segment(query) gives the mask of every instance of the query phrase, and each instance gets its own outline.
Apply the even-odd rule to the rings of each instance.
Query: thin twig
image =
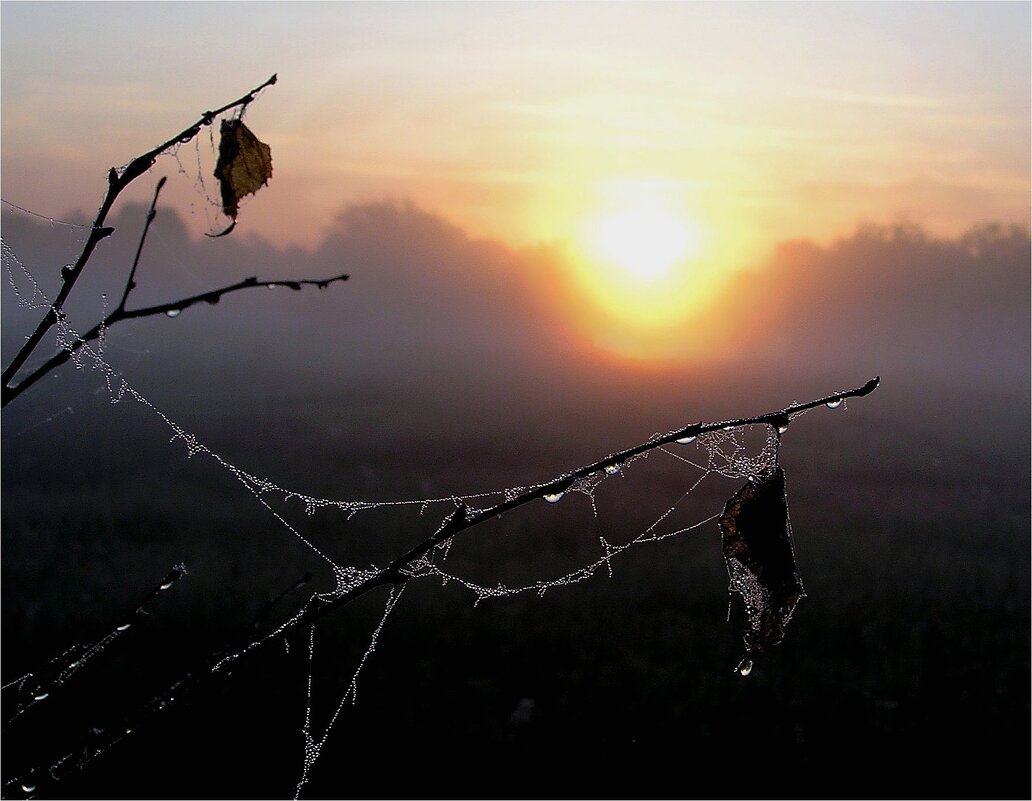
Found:
[[[254,620],[251,626],[251,631],[257,631],[264,625],[272,610],[289,595],[300,589],[311,581],[313,577],[313,573],[309,571],[266,603]]]
[[[260,281],[255,277],[250,277],[230,285],[166,303],[128,311],[121,307],[115,309],[100,323],[81,335],[27,376],[17,386],[5,388],[3,399],[4,406],[49,373],[66,362],[87,343],[98,338],[102,331],[121,321],[158,315],[177,316],[185,309],[198,303],[216,304],[226,294],[256,287],[286,287],[299,292],[303,286],[314,286],[323,289],[334,283],[349,280],[348,273],[322,279],[281,279],[269,281]]]
[[[181,697],[199,684],[201,679],[212,674],[209,660],[219,661],[232,652],[236,645],[227,642],[220,651],[210,654],[199,670],[188,672],[162,692],[130,712],[115,723],[91,728],[81,739],[79,744],[44,765],[38,765],[3,783],[5,787],[20,784],[34,787],[34,794],[46,781],[60,781],[68,774],[58,775],[58,771],[82,770],[93,760],[123,740],[157,713],[167,708],[177,697]],[[248,638],[254,637],[253,632],[262,626],[272,608],[286,597],[307,584],[312,578],[312,573],[306,573],[265,604],[245,633]],[[176,567],[155,591],[140,604],[146,603],[154,594],[171,586],[170,582],[179,577],[176,573],[182,567]],[[28,674],[15,682],[23,684],[34,674]]]
[[[122,297],[117,307],[118,311],[124,311],[126,302],[132,290],[136,287],[135,276],[146,239],[151,225],[156,216],[156,206],[160,192],[167,180],[167,176],[162,176],[157,183],[153,199],[147,213],[146,220],[130,271]]]
[[[79,644],[73,646],[51,661],[43,668],[27,675],[19,687],[22,697],[16,704],[15,712],[4,722],[5,729],[27,711],[50,698],[53,692],[67,682],[88,661],[98,654],[125,632],[147,618],[146,607],[155,597],[171,588],[186,572],[185,565],[178,564],[150,591],[134,604],[118,621],[116,626],[99,639],[85,645]]]
[[[62,272],[63,282],[54,301],[31,335],[27,339],[0,376],[0,392],[4,406],[22,390],[15,392],[11,386],[13,379],[52,327],[64,317],[63,305],[100,241],[111,235],[115,229],[104,225],[110,211],[119,195],[130,183],[150,169],[159,155],[175,145],[188,143],[197,136],[203,127],[210,126],[219,114],[237,107],[246,108],[261,90],[276,82],[277,78],[274,74],[266,81],[242,97],[215,110],[204,112],[199,120],[170,139],[131,161],[120,173],[113,167],[109,170],[107,192],[91,226],[90,233],[75,263]]]

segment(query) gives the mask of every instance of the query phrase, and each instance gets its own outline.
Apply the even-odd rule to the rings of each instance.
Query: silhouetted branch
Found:
[[[76,644],[48,663],[44,668],[26,675],[17,682],[21,698],[16,702],[16,711],[5,721],[5,728],[31,708],[47,700],[55,690],[63,685],[91,659],[99,654],[118,637],[135,625],[143,621],[147,615],[146,607],[156,596],[172,587],[186,572],[185,566],[180,564],[173,567],[164,578],[125,613],[114,628],[98,640],[88,644]]]
[[[251,628],[253,630],[258,630],[266,621],[271,612],[284,598],[300,589],[306,585],[312,580],[313,576],[312,572],[306,572],[303,576],[266,603],[253,622]]]
[[[867,396],[879,386],[880,380],[877,376],[856,389],[837,392],[806,403],[794,403],[780,410],[746,418],[716,422],[690,424],[622,451],[607,456],[549,482],[535,487],[501,503],[471,512],[465,504],[460,504],[441,524],[433,534],[394,560],[389,565],[330,600],[318,594],[312,596],[299,613],[273,632],[252,640],[243,648],[229,655],[224,652],[207,668],[187,674],[126,719],[124,725],[110,731],[94,730],[83,740],[85,744],[49,767],[38,768],[10,782],[26,781],[39,782],[47,772],[53,777],[53,770],[78,755],[76,764],[80,767],[124,738],[153,713],[163,710],[177,698],[181,698],[208,677],[221,673],[227,675],[229,666],[274,641],[290,640],[323,618],[376,588],[386,585],[401,586],[415,576],[406,570],[436,547],[460,533],[547,495],[565,491],[577,480],[669,443],[713,431],[753,424],[770,424],[780,434],[796,414],[825,405],[836,406],[847,398]],[[283,593],[281,597],[307,582],[305,577]]]
[[[881,378],[875,377],[859,388],[836,393],[802,404],[793,404],[781,410],[753,417],[712,423],[697,423],[681,428],[628,449],[615,453],[491,507],[471,512],[461,504],[431,536],[402,555],[374,575],[329,602],[314,595],[300,616],[285,627],[279,634],[287,635],[293,629],[310,625],[372,589],[387,584],[402,585],[412,577],[405,570],[436,546],[466,530],[547,495],[564,492],[579,479],[588,477],[609,465],[620,464],[628,459],[675,441],[713,431],[753,424],[771,424],[779,431],[797,414],[824,405],[836,405],[846,398],[867,396],[878,387]]]
[[[14,378],[51,328],[64,317],[63,308],[68,296],[92,255],[98,243],[113,233],[114,229],[104,225],[111,208],[121,193],[128,185],[152,166],[159,155],[175,145],[188,143],[199,134],[202,128],[210,125],[219,114],[238,107],[243,111],[255,98],[261,90],[275,83],[277,79],[275,75],[242,97],[215,110],[204,112],[199,120],[170,139],[131,161],[120,173],[113,167],[108,172],[108,189],[91,227],[90,233],[75,263],[62,271],[63,282],[55,299],[35,329],[22,346],[0,376],[2,405],[6,404],[26,388],[23,381],[17,392],[10,387]]]
[[[182,698],[204,678],[212,675],[211,664],[222,660],[238,646],[227,643],[222,649],[210,655],[196,670],[186,673],[163,691],[113,723],[89,729],[71,749],[42,765],[37,765],[4,782],[4,787],[17,785],[32,787],[31,793],[35,794],[46,782],[63,780],[74,771],[84,769],[90,762],[133,733],[140,726],[144,725],[178,698]],[[285,598],[310,582],[313,576],[307,572],[266,603],[245,631],[248,639],[263,625],[272,609]],[[168,588],[174,580],[185,573],[185,569],[178,565],[141,604],[141,608],[154,594]]]
[[[50,372],[66,362],[87,343],[97,339],[101,332],[124,320],[135,319],[163,314],[174,318],[185,309],[202,302],[211,305],[217,304],[224,295],[243,290],[258,287],[286,287],[299,292],[303,286],[314,286],[323,289],[334,283],[349,280],[348,273],[322,279],[281,279],[261,282],[255,277],[250,277],[230,285],[166,303],[128,311],[120,308],[116,309],[101,322],[77,338],[31,373],[16,386],[5,389],[3,405],[7,404]]]
[[[156,206],[158,198],[167,179],[164,175],[159,180],[156,186],[153,199],[147,214],[146,220],[130,271],[122,297],[116,309],[123,312],[129,295],[136,286],[135,277],[144,245],[151,225],[156,216]]]

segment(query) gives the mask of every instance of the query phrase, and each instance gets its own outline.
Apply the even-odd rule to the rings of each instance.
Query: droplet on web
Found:
[[[696,440],[695,434],[676,439],[676,443],[684,445],[689,444]]]
[[[841,406],[842,402],[842,398],[831,400],[826,402],[826,406],[830,409],[835,409]]]
[[[613,464],[608,464],[603,467],[603,471],[608,475],[614,475],[620,472],[622,466],[618,463],[611,463]]]
[[[753,668],[753,664],[752,659],[744,658],[737,667],[737,672],[744,677],[749,675]]]
[[[561,500],[565,493],[563,492],[559,492],[557,493],[549,493],[542,496],[544,500],[549,503],[556,503]]]

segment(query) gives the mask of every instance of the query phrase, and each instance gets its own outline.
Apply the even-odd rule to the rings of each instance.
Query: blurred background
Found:
[[[715,522],[614,559],[613,570],[571,587],[482,602],[453,582],[413,581],[392,615],[312,773],[303,797],[1028,797],[1030,788],[1030,473],[1029,6],[1015,4],[523,6],[519,5],[3,4],[3,360],[6,365],[40,316],[14,292],[56,294],[61,266],[75,260],[106,173],[279,70],[282,79],[247,110],[247,124],[273,149],[273,181],[242,205],[238,228],[226,238],[213,177],[217,131],[162,158],[108,218],[116,233],[99,247],[67,307],[71,324],[84,331],[121,295],[157,179],[168,176],[129,307],[160,303],[242,280],[351,278],[322,290],[256,289],[108,330],[103,357],[159,410],[228,461],[288,489],[335,500],[431,499],[535,484],[679,426],[764,413],[882,378],[875,394],[797,418],[780,451],[805,597],[780,644],[745,679],[733,671],[742,651]],[[179,561],[189,574],[148,606],[149,617],[4,732],[4,780],[125,714],[225,647],[247,640],[266,603],[310,570],[314,578],[261,619],[266,629],[334,581],[330,568],[211,458],[192,457],[157,413],[130,399],[112,405],[102,373],[68,364],[3,409],[3,683],[9,683],[75,644],[101,638]],[[308,657],[276,647],[197,689],[92,763],[39,791],[52,797],[291,797],[301,772]],[[555,578],[599,558],[600,540],[631,541],[694,484],[699,472],[659,452],[604,483],[595,497],[531,504],[457,540],[445,564],[455,573],[490,586]],[[436,529],[450,505],[387,507],[348,515],[263,495],[304,536],[340,564],[380,566]],[[369,596],[318,626],[312,674],[314,727],[328,724],[381,615],[385,596]],[[717,515],[742,482],[711,476],[676,508],[672,529]],[[282,56],[284,36],[304,42],[303,55]],[[705,458],[696,443],[677,452]]]

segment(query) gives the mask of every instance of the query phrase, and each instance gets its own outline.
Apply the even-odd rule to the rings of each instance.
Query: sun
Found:
[[[584,238],[588,257],[602,266],[615,266],[629,278],[637,281],[652,282],[669,277],[679,263],[697,257],[700,250],[700,233],[698,227],[690,220],[676,215],[668,210],[651,205],[646,205],[605,214],[589,220],[585,226]]]
[[[576,300],[570,312],[590,341],[610,351],[640,360],[661,359],[672,353],[702,352],[709,345],[703,320],[724,281],[725,271],[713,253],[716,230],[711,216],[702,212],[660,182],[614,183],[603,203],[582,219],[569,264]]]

